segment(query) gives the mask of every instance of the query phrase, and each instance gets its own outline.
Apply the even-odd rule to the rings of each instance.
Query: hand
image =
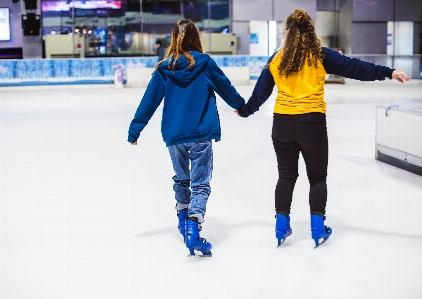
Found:
[[[405,72],[398,70],[394,70],[392,75],[392,79],[394,79],[401,83],[404,83],[406,81],[410,81],[410,80],[408,76]]]
[[[237,110],[235,110],[234,112],[239,118],[240,116]]]
[[[130,142],[131,145],[137,145],[137,141],[133,141],[135,142]]]

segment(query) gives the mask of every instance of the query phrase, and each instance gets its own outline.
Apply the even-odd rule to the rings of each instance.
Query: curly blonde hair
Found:
[[[297,8],[288,18],[287,17],[285,31],[285,41],[282,49],[283,51],[281,62],[278,68],[281,75],[288,76],[301,70],[305,62],[310,66],[318,67],[318,60],[322,61],[323,57],[321,40],[316,35],[314,26],[310,17],[305,10]]]
[[[188,68],[193,68],[195,63],[194,58],[187,52],[194,50],[203,53],[203,49],[198,28],[196,26],[192,21],[188,20],[179,20],[174,26],[171,36],[171,41],[169,46],[163,59],[156,64],[155,68],[157,68],[162,62],[168,58],[170,58],[170,61],[168,65],[169,69],[171,68],[173,72],[177,61],[182,54],[188,59],[189,63]]]

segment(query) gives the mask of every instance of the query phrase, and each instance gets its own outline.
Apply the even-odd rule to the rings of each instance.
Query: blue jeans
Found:
[[[174,181],[173,190],[175,191],[176,207],[177,211],[188,207],[188,216],[197,217],[199,223],[204,222],[204,217],[206,210],[206,203],[211,192],[210,183],[212,177],[213,161],[212,140],[179,144],[168,147],[174,170],[176,175],[172,177]]]

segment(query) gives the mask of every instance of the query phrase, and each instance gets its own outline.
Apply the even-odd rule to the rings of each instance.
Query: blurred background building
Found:
[[[164,46],[168,45],[172,28],[176,21],[184,18],[193,20],[201,31],[202,39],[206,52],[216,55],[240,55],[269,56],[280,46],[283,32],[283,21],[297,6],[305,9],[314,19],[317,32],[325,46],[335,48],[348,55],[355,55],[372,62],[412,69],[413,76],[419,78],[422,31],[422,0],[165,0],[0,0],[0,59],[117,57],[155,56],[154,42],[160,39]]]
[[[315,21],[317,32],[327,47],[343,48],[345,53],[354,54],[377,54],[406,55],[421,54],[421,42],[422,0],[233,0],[115,0],[1,0],[0,7],[7,8],[10,15],[10,35],[0,42],[3,59],[6,52],[18,57],[21,51],[23,58],[45,58],[50,47],[48,37],[52,35],[69,35],[73,32],[79,45],[76,56],[80,56],[83,50],[85,57],[154,55],[154,41],[160,39],[166,45],[169,41],[169,34],[176,20],[184,18],[193,20],[203,33],[235,34],[237,38],[235,45],[229,43],[229,47],[236,46],[236,54],[266,55],[279,46],[282,21],[297,7],[301,7],[308,11]],[[27,16],[35,15],[40,20],[28,20]],[[209,52],[213,52],[212,45],[208,46]],[[202,38],[207,44],[208,35]],[[230,54],[235,51],[224,51]],[[7,31],[5,26],[1,31]],[[63,39],[64,44],[69,39]]]

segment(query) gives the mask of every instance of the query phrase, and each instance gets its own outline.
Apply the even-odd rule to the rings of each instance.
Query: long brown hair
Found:
[[[177,61],[182,54],[188,59],[189,63],[188,68],[193,68],[195,63],[194,58],[187,52],[194,50],[203,53],[202,43],[201,43],[199,31],[193,22],[189,20],[179,20],[174,26],[171,36],[171,41],[163,60],[159,61],[154,68],[157,68],[165,59],[170,58],[168,66],[170,70],[170,65],[173,72]]]
[[[321,41],[316,35],[314,26],[310,17],[303,9],[297,9],[287,18],[286,23],[285,32],[286,34],[283,48],[283,52],[281,62],[278,68],[280,72],[280,75],[285,75],[286,77],[301,70],[305,62],[310,66],[318,67],[318,60],[322,61],[323,58]]]

